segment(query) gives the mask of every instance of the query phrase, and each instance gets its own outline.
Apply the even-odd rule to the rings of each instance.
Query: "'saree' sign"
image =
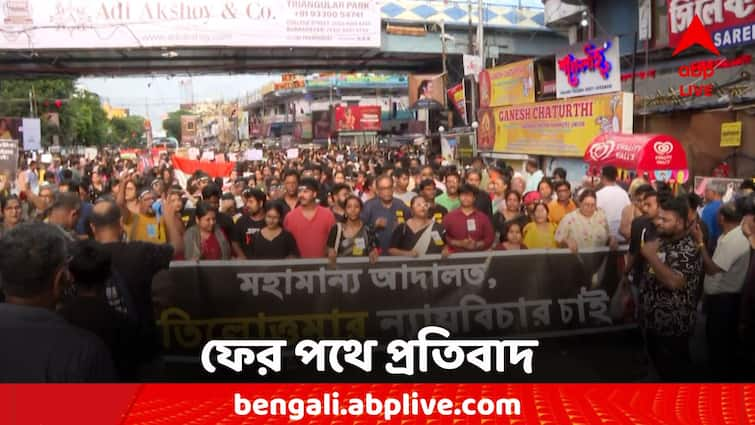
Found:
[[[685,32],[691,25],[695,16],[701,20],[702,25],[711,36],[713,42],[717,48],[724,48],[755,43],[755,1],[749,0],[668,0],[669,46],[676,47],[682,39]]]

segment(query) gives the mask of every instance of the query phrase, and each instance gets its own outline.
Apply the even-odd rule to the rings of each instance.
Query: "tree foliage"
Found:
[[[181,139],[181,116],[186,115],[192,115],[192,112],[185,110],[181,109],[176,111],[170,112],[167,119],[163,120],[163,129],[166,131],[167,137],[173,137],[180,141]]]
[[[44,78],[42,79],[13,79],[0,81],[0,116],[11,117],[31,117],[33,109],[35,117],[39,117],[48,112],[59,113],[60,127],[43,123],[41,127],[43,144],[51,144],[55,135],[63,145],[96,145],[111,144],[136,146],[144,133],[144,117],[132,116],[108,120],[98,95],[81,88],[77,88],[74,79],[66,78]]]
[[[140,116],[126,116],[128,117],[121,118],[115,117],[111,119],[110,124],[111,129],[108,141],[112,144],[123,145],[131,147],[137,145],[145,132],[144,127],[145,119]]]

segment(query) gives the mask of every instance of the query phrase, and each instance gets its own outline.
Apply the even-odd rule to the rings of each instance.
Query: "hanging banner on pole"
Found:
[[[469,124],[468,123],[466,107],[466,101],[464,83],[459,83],[448,90],[447,92],[450,99],[457,112],[458,112],[463,119],[465,125]]]

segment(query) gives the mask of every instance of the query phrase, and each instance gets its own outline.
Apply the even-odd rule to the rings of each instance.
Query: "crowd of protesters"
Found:
[[[529,161],[521,174],[499,162],[489,167],[479,158],[466,168],[447,165],[440,156],[427,156],[413,148],[390,149],[370,148],[336,148],[304,151],[295,159],[287,159],[284,152],[269,151],[265,161],[239,162],[229,176],[213,177],[201,171],[181,177],[166,154],[152,167],[139,171],[138,163],[103,151],[94,161],[76,157],[58,158],[51,164],[23,163],[15,181],[1,181],[0,274],[5,302],[0,304],[1,334],[19,348],[0,353],[0,380],[135,380],[153,365],[159,350],[155,341],[156,328],[151,296],[151,280],[173,260],[200,260],[321,258],[335,268],[339,257],[364,257],[375,263],[382,256],[440,255],[441,261],[456,253],[566,248],[573,252],[629,244],[622,290],[626,290],[643,331],[648,353],[661,379],[679,380],[692,377],[689,344],[701,300],[705,309],[709,360],[718,377],[733,379],[746,363],[744,341],[752,341],[755,334],[755,269],[751,261],[755,239],[752,181],[746,181],[733,201],[721,202],[727,188],[707,185],[704,200],[692,192],[679,195],[662,183],[651,184],[637,177],[627,189],[620,184],[616,168],[604,167],[599,184],[588,178],[580,188],[572,187],[563,169],[557,169],[547,178],[536,161]]]

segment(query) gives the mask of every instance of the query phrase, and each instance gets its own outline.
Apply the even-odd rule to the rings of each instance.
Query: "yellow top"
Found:
[[[167,232],[163,221],[156,216],[152,216],[141,214],[134,214],[132,213],[124,224],[124,227],[129,241],[141,241],[161,244],[167,242]]]
[[[557,248],[555,237],[556,226],[552,223],[548,223],[548,230],[542,230],[536,223],[532,222],[526,225],[523,230],[523,239],[522,243],[529,249],[540,249]]]

